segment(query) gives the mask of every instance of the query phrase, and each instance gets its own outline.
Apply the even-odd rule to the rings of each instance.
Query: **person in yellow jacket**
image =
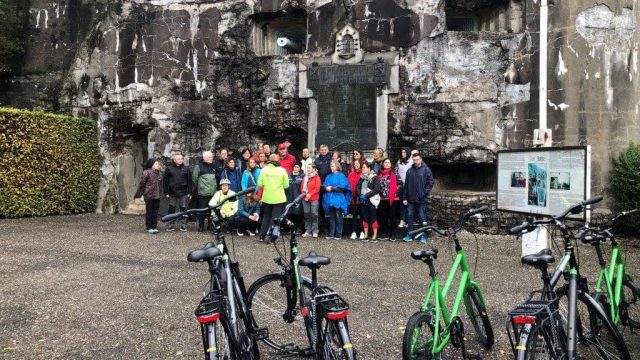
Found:
[[[210,208],[218,205],[227,198],[233,195],[235,195],[235,191],[230,190],[230,181],[227,179],[222,179],[220,182],[220,189],[214,194],[209,203]],[[238,200],[229,201],[222,205],[220,212],[223,218],[229,218],[234,216],[238,209]]]
[[[263,211],[264,211],[259,237],[261,241],[269,243],[270,239],[265,240],[269,227],[273,224],[273,220],[281,215],[287,201],[285,190],[289,187],[289,178],[286,171],[279,163],[279,156],[276,154],[271,154],[268,163],[262,170],[258,179],[259,194],[262,194]]]

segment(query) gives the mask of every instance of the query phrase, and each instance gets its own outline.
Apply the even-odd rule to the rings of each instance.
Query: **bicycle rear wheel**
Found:
[[[232,352],[227,331],[221,322],[216,321],[211,323],[203,324],[203,331],[204,329],[203,337],[205,358],[209,360],[232,360]]]
[[[434,315],[432,311],[428,312],[418,311],[410,317],[406,326],[403,339],[402,352],[403,360],[418,360],[416,359],[426,360],[441,359],[441,354],[433,355],[432,352],[434,341],[434,331],[436,324],[434,324]]]
[[[319,332],[318,337],[319,341],[318,352],[318,359],[325,360],[354,360],[356,359],[354,350],[350,340],[346,321],[342,320],[328,320],[321,318],[318,325]]]
[[[626,360],[630,360],[630,355],[626,345],[622,336],[616,327],[612,324],[602,308],[592,297],[585,292],[579,291],[577,300],[576,319],[576,333],[577,337],[576,350],[576,355],[578,359],[602,359],[613,360],[617,359]],[[559,297],[558,309],[563,321],[563,328],[566,335],[568,332],[567,328],[568,310],[568,300],[567,287],[560,288],[557,293]]]
[[[255,281],[250,287],[248,291],[247,301],[252,314],[255,328],[268,328],[268,337],[263,340],[267,345],[281,352],[292,354],[299,354],[303,349],[310,347],[300,302],[296,295],[297,300],[292,314],[286,314],[287,308],[287,287],[292,291],[297,291],[294,284],[284,274],[269,274]],[[311,299],[312,290],[310,281],[303,279],[303,285],[307,299]]]
[[[516,348],[516,360],[540,360],[563,359],[560,355],[555,353],[552,330],[550,326],[538,325],[522,325],[522,330],[518,345]]]
[[[467,302],[470,306],[467,312],[470,318],[470,320],[475,330],[477,340],[486,348],[490,348],[494,343],[494,335],[491,323],[486,310],[486,306],[484,306],[476,289],[471,286],[468,290],[468,297]]]

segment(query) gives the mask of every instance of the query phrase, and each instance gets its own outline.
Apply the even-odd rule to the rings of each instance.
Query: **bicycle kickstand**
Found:
[[[450,327],[451,339],[452,344],[457,348],[461,350],[463,360],[482,360],[480,354],[470,352],[466,350],[465,345],[464,328],[463,323],[459,316],[455,316],[452,320]]]

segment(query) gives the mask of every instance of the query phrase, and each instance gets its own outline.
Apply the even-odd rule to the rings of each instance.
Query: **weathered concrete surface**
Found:
[[[260,141],[274,142],[289,139],[297,150],[305,146],[307,135],[308,100],[297,98],[297,71],[299,58],[330,56],[334,49],[335,34],[347,23],[344,8],[331,1],[297,1],[129,0],[120,2],[67,0],[59,1],[35,0],[30,2],[30,25],[27,55],[22,73],[8,82],[0,100],[7,105],[37,108],[89,116],[99,121],[103,176],[98,211],[117,212],[130,204],[135,187],[134,175],[124,175],[128,171],[139,168],[142,159],[152,156],[168,158],[175,152],[185,153],[188,161],[205,149],[224,146],[235,148]],[[401,146],[418,147],[431,163],[493,162],[496,150],[523,143],[514,133],[523,128],[518,122],[528,116],[531,40],[529,32],[446,32],[446,3],[438,0],[414,0],[403,2],[376,0],[355,2],[350,19],[360,32],[361,48],[369,54],[399,53],[400,92],[389,96],[388,129],[388,147],[393,157]],[[257,56],[252,48],[253,16],[276,17],[279,10],[308,16],[308,52],[293,56]],[[468,2],[457,2],[453,7],[466,8]],[[514,22],[522,21],[514,9]]]
[[[3,220],[0,244],[0,358],[20,360],[53,359],[198,359],[202,350],[199,328],[193,314],[207,279],[206,265],[187,263],[186,253],[205,244],[209,237],[198,233],[165,233],[151,236],[143,232],[143,218],[134,216],[85,215],[11,220]],[[410,259],[409,252],[421,248],[420,244],[392,243],[365,244],[358,241],[330,241],[323,239],[304,239],[300,244],[302,254],[313,250],[332,259],[332,264],[319,270],[319,279],[339,292],[351,305],[349,324],[353,342],[361,359],[384,360],[401,358],[402,337],[407,318],[419,308],[426,288],[427,270],[425,264]],[[495,347],[489,352],[482,352],[485,359],[512,359],[504,327],[509,309],[527,296],[530,290],[540,282],[538,271],[521,265],[519,257],[521,245],[514,237],[479,235],[477,245],[472,234],[463,233],[461,239],[471,266],[478,262],[474,277],[480,284],[488,303],[488,309],[496,337]],[[258,242],[255,238],[236,238],[235,250],[247,285],[264,274],[278,270],[272,259],[277,255],[274,249]],[[441,250],[435,266],[442,271],[451,265],[453,250],[447,240],[433,238],[430,245]],[[594,255],[590,246],[580,246],[582,272],[592,279],[597,268]],[[630,245],[627,251],[629,271],[633,274],[640,272],[639,249]],[[262,359],[282,359],[280,355],[262,345]],[[449,359],[458,358],[459,352],[448,345],[445,356]],[[473,334],[468,333],[467,348],[478,349]],[[638,350],[637,336],[628,335],[633,350]],[[462,315],[466,331],[472,329],[466,316]]]
[[[631,141],[637,141],[640,131],[640,111],[638,75],[638,46],[640,39],[638,31],[638,7],[635,1],[608,1],[557,2],[550,9],[548,88],[548,127],[553,130],[553,142],[555,146],[592,145],[592,194],[610,192],[609,181],[612,164],[611,159],[627,148]],[[527,136],[537,125],[537,121],[519,121],[518,130],[523,132],[512,141],[512,146],[528,146]],[[527,23],[532,32],[533,47],[538,48],[536,30],[538,26],[537,8],[529,3],[527,10]],[[533,70],[529,119],[537,119],[537,73]],[[533,69],[538,67],[536,57]]]

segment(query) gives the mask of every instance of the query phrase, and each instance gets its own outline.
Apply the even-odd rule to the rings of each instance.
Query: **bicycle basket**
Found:
[[[218,320],[224,308],[225,300],[224,296],[220,290],[216,290],[208,293],[201,301],[197,307],[195,311],[195,315],[197,319],[201,324],[213,322]]]
[[[317,311],[319,311],[322,316],[330,320],[334,320],[346,317],[349,312],[349,307],[348,303],[332,290],[324,286],[317,291],[314,297],[314,302],[315,302]]]

